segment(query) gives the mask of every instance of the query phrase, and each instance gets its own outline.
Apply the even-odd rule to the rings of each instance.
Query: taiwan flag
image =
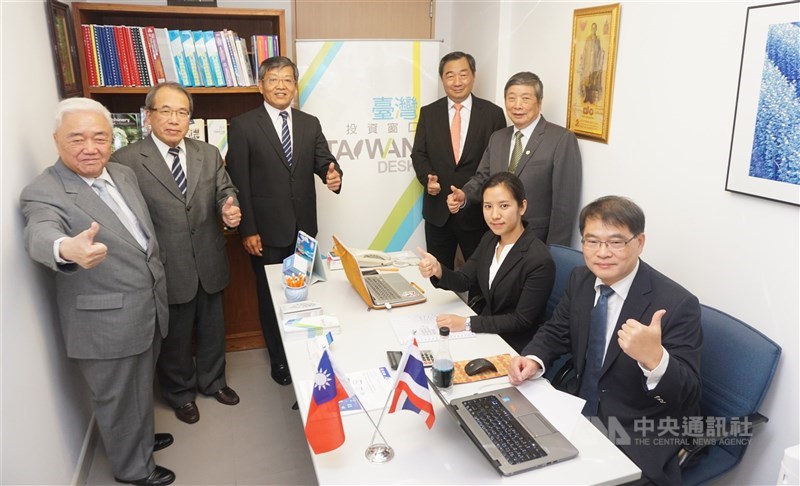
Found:
[[[404,353],[398,366],[398,374],[393,397],[389,413],[394,413],[398,408],[412,411],[418,414],[422,413],[426,415],[426,424],[429,429],[434,425],[435,417],[429,389],[419,348],[415,338]]]
[[[322,354],[314,379],[312,395],[305,427],[305,434],[310,445],[315,454],[328,452],[337,448],[344,443],[345,438],[339,406],[339,401],[349,397],[347,389],[337,377],[327,349]],[[342,380],[347,380],[342,374]]]

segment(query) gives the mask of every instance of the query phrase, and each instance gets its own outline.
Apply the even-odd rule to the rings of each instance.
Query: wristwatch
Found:
[[[465,323],[465,331],[467,332],[471,332],[471,321],[470,317],[467,317]]]

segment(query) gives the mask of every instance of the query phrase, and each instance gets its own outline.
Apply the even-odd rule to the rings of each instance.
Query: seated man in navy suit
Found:
[[[581,211],[579,222],[586,265],[572,271],[566,291],[551,319],[543,324],[533,339],[513,361],[509,370],[509,379],[513,385],[537,377],[563,353],[572,353],[579,382],[579,395],[587,401],[582,413],[607,430],[624,430],[627,437],[618,437],[616,443],[643,472],[642,481],[660,484],[680,484],[680,473],[677,457],[685,417],[698,415],[701,391],[700,366],[702,339],[699,302],[695,296],[639,259],[645,243],[643,211],[634,203],[623,197],[607,196],[590,203]]]

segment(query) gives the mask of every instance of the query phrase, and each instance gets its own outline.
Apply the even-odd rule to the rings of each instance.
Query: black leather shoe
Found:
[[[192,424],[198,422],[200,417],[199,411],[194,401],[191,401],[182,406],[175,409],[175,414],[178,419],[188,424]]]
[[[154,452],[164,449],[172,444],[173,444],[174,440],[172,435],[168,433],[155,433],[154,447],[153,448]]]
[[[175,475],[171,470],[157,465],[153,472],[147,477],[135,480],[124,480],[117,478],[114,479],[120,483],[137,485],[142,486],[165,486],[171,484],[175,481]]]
[[[235,405],[239,403],[240,399],[238,395],[234,390],[227,386],[221,388],[216,392],[212,396],[219,402],[225,405]]]
[[[288,365],[284,364],[273,364],[272,367],[271,375],[274,381],[281,385],[290,385],[292,382],[289,370]]]

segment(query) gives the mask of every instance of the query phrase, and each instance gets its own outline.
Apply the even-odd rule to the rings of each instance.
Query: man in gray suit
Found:
[[[539,76],[529,72],[521,72],[512,76],[505,85],[504,93],[507,116],[511,119],[513,126],[499,130],[492,135],[475,175],[460,189],[452,187],[447,203],[451,212],[456,213],[467,205],[480,203],[482,186],[493,174],[503,171],[513,172],[520,178],[528,195],[528,210],[525,215],[525,220],[538,238],[548,244],[570,245],[578,214],[582,172],[581,157],[576,137],[573,133],[562,127],[546,121],[540,113],[543,96],[543,86]]]
[[[157,367],[161,391],[164,398],[175,410],[177,418],[186,423],[196,423],[200,418],[195,399],[198,390],[226,405],[236,405],[240,398],[227,384],[225,374],[225,326],[223,308],[223,291],[229,282],[229,267],[220,218],[228,227],[238,227],[241,217],[234,187],[225,169],[219,150],[212,145],[185,137],[188,131],[193,105],[192,96],[179,83],[167,82],[153,87],[146,97],[147,117],[153,131],[146,139],[118,150],[110,159],[133,169],[139,181],[155,227],[156,235],[166,255],[166,270],[169,305],[169,333],[163,344]],[[196,325],[196,364],[192,354],[192,335]]]
[[[68,357],[76,362],[91,391],[96,419],[115,477],[119,482],[157,486],[170,484],[176,479],[173,472],[154,463],[153,452],[169,445],[173,440],[170,434],[154,434],[153,407],[153,371],[162,339],[167,333],[168,314],[166,281],[158,242],[134,173],[126,167],[108,162],[111,150],[112,128],[110,112],[98,102],[84,98],[72,98],[60,102],[56,116],[54,137],[60,159],[30,183],[20,194],[21,209],[26,220],[25,235],[26,248],[32,259],[53,270],[59,317]]]

